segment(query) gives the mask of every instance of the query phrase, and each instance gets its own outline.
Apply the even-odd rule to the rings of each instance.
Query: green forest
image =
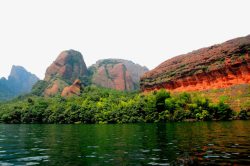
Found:
[[[92,86],[84,88],[80,96],[75,96],[64,98],[60,96],[50,97],[41,97],[33,95],[21,96],[11,101],[0,104],[0,121],[3,123],[58,123],[62,124],[79,123],[97,123],[101,124],[112,123],[131,123],[144,122],[148,123],[157,122],[180,121],[188,120],[193,121],[220,120],[228,120],[236,118],[241,119],[247,119],[249,116],[249,110],[243,110],[239,113],[235,113],[229,106],[222,101],[218,103],[212,103],[206,98],[199,96],[193,96],[188,93],[183,93],[172,95],[165,90],[156,91],[145,94],[137,92],[125,92]]]

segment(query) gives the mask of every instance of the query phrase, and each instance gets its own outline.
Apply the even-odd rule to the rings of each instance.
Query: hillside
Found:
[[[168,60],[164,62],[154,69],[148,72],[142,77],[141,82],[141,89],[144,91],[148,91],[156,89],[164,88],[169,90],[180,91],[189,91],[202,90],[223,88],[231,86],[231,85],[249,83],[250,81],[250,58],[249,54],[250,50],[250,34],[249,36],[233,39],[221,44],[214,45],[210,47],[200,49],[187,54],[181,55]]]
[[[248,102],[248,97],[250,93],[249,88],[243,88],[250,84],[250,35],[247,36],[234,39],[225,42],[221,44],[214,45],[210,47],[204,48],[182,55],[177,56],[164,62],[154,69],[144,74],[141,80],[141,91],[148,91],[157,90],[163,88],[175,92],[189,91],[192,92],[204,92],[203,94],[207,97],[213,100],[218,100],[225,95],[229,97],[228,103],[237,110],[241,109],[241,106],[236,106],[235,100]],[[245,90],[244,95],[236,99],[235,92],[236,94],[235,86],[237,87],[238,91]],[[221,91],[221,93],[213,94],[214,90]]]

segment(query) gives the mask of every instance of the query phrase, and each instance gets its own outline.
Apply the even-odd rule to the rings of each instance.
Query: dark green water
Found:
[[[197,164],[215,164],[224,165],[231,164],[250,165],[250,121],[234,121],[230,122],[204,122],[188,123],[148,124],[101,125],[12,125],[0,124],[0,165],[65,165],[73,166],[78,165],[164,165],[179,164],[186,162]]]

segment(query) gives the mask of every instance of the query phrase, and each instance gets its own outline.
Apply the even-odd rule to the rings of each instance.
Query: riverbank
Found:
[[[142,122],[149,123],[156,122],[183,121],[189,119],[193,119],[196,121],[209,121],[214,119],[219,120],[229,120],[236,117],[236,119],[248,119],[250,116],[250,110],[243,110],[239,112],[235,112],[226,104],[222,101],[215,103],[202,96],[195,96],[188,93],[181,93],[177,95],[172,95],[168,92],[164,90],[160,90],[156,92],[152,92],[145,94],[137,92],[124,92],[90,86],[92,87],[85,87],[80,96],[75,96],[64,98],[60,96],[48,97],[30,96],[20,97],[10,102],[7,102],[0,105],[0,120],[4,123],[56,123],[63,124],[86,123],[98,123],[102,124],[109,123],[135,123]]]

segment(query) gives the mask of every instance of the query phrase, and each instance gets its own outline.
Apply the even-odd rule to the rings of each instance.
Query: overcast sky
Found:
[[[52,63],[61,51],[69,49],[74,49],[80,51],[83,55],[85,61],[88,67],[99,59],[110,58],[119,58],[128,59],[152,69],[164,61],[174,56],[192,51],[199,48],[226,41],[226,40],[250,34],[250,15],[249,10],[250,4],[250,0],[158,0],[0,0],[0,77],[8,75],[12,65],[21,65],[31,72],[43,79],[46,68]]]

